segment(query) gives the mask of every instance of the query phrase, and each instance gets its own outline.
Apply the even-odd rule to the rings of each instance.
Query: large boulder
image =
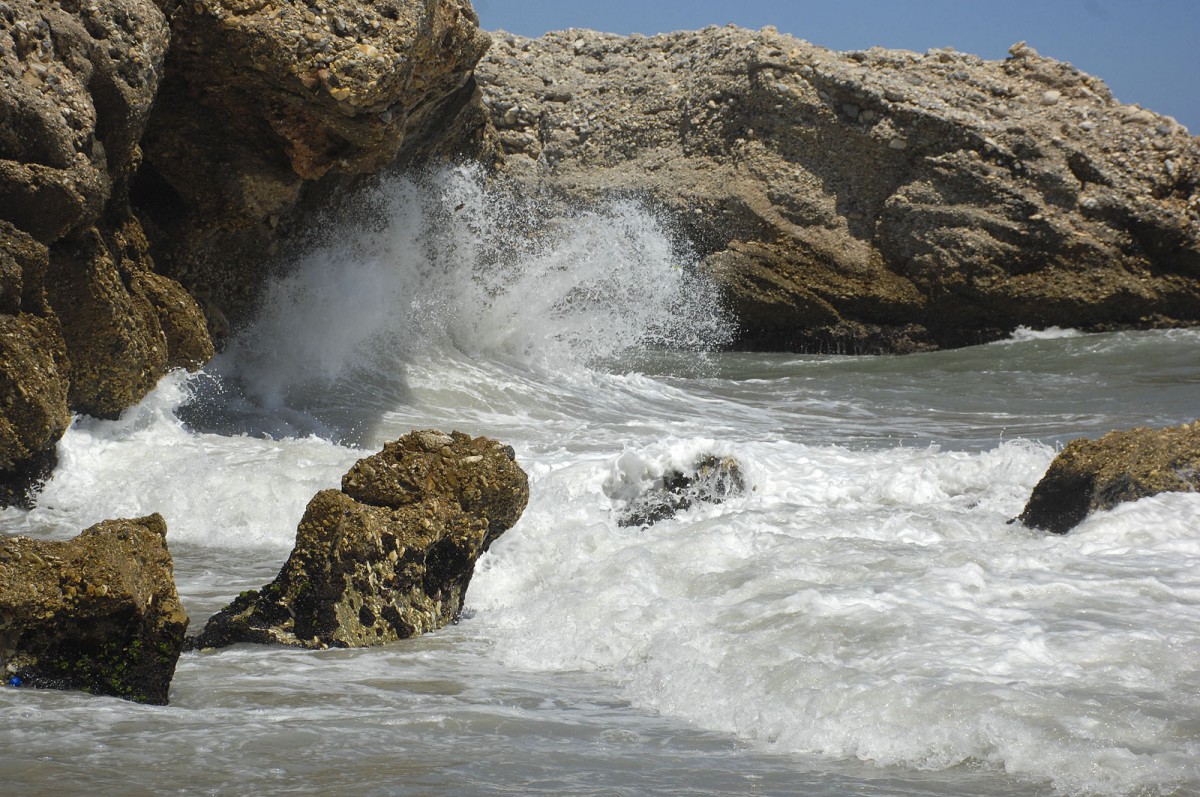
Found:
[[[53,459],[53,445],[65,428],[69,410],[110,416],[140,399],[170,366],[195,366],[212,356],[212,347],[198,306],[179,285],[153,272],[139,222],[127,209],[128,186],[142,156],[138,145],[158,86],[169,37],[164,14],[152,0],[114,0],[100,4],[11,0],[0,4],[0,324],[5,330],[0,346],[0,394],[16,398],[0,403],[0,439],[20,441],[0,454],[0,481],[18,486],[0,490],[0,506],[22,498]]]
[[[165,542],[166,524],[158,514],[134,520],[111,520],[92,526],[70,541],[46,541],[20,537],[0,537],[0,667],[9,685],[82,690],[157,705],[167,704],[169,685],[182,647],[188,619],[176,594],[172,561]]]
[[[241,642],[274,643],[310,648],[375,646],[438,629],[458,618],[477,557],[518,519],[528,500],[528,478],[515,461],[512,449],[488,438],[426,430],[409,434],[355,464],[342,480],[342,490],[323,490],[312,499],[299,525],[295,547],[275,580],[260,590],[245,592],[209,621],[201,634],[190,641],[195,648],[218,647]]]
[[[706,271],[722,285],[741,324],[740,346],[837,351],[903,351],[984,342],[1020,327],[1066,326],[1092,330],[1200,323],[1200,142],[1172,119],[1115,100],[1102,81],[1018,44],[1005,61],[989,61],[949,50],[833,52],[766,28],[758,32],[728,27],[645,37],[568,30],[533,40],[501,33],[476,73],[506,154],[505,175],[556,196],[591,199],[634,194],[659,211],[693,243]]]
[[[283,0],[198,0],[184,3],[168,2],[173,41],[166,63],[166,75],[143,142],[146,158],[135,188],[135,202],[149,230],[156,261],[204,300],[213,330],[220,333],[246,319],[268,274],[268,261],[290,234],[302,234],[309,213],[333,192],[390,164],[409,165],[434,154],[495,158],[498,150],[471,74],[489,43],[468,0],[403,0],[334,2]]]
[[[1157,430],[1146,428],[1112,432],[1096,440],[1080,439],[1072,441],[1059,453],[1035,488],[1018,520],[1030,527],[1064,535],[1094,511],[1110,509],[1120,503],[1165,492],[1192,492],[1200,490],[1200,421],[1176,427]]]

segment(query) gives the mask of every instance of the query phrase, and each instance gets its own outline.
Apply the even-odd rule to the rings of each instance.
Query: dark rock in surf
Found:
[[[634,194],[661,211],[694,244],[704,270],[720,285],[741,325],[739,346],[758,349],[863,352],[901,352],[978,343],[1003,337],[1017,327],[1059,326],[1095,330],[1195,325],[1200,320],[1200,141],[1172,119],[1115,100],[1102,81],[1018,43],[1001,62],[949,50],[834,52],[767,28],[755,32],[729,26],[643,37],[570,30],[529,39],[500,32],[476,73],[505,151],[504,176],[552,196],[594,200]]]
[[[738,461],[730,457],[705,456],[699,459],[689,472],[671,469],[653,487],[629,502],[618,517],[618,525],[647,527],[687,509],[696,503],[718,504],[733,496],[744,493],[745,483]]]
[[[138,519],[103,521],[68,541],[44,541],[21,537],[0,538],[0,671],[9,685],[81,690],[155,705],[167,704],[169,687],[181,649],[188,620],[178,598],[173,575],[173,563],[165,542],[166,524],[158,514]]]
[[[190,644],[198,648],[219,647],[240,642],[273,643],[309,648],[374,646],[436,630],[458,618],[477,557],[519,518],[528,500],[528,481],[511,448],[488,438],[428,431],[413,432],[385,446],[382,452],[358,461],[343,478],[341,490],[323,490],[312,499],[299,526],[295,548],[273,583],[243,594],[214,617]]]
[[[1166,492],[1190,492],[1200,490],[1200,421],[1181,426],[1158,430],[1146,428],[1112,432],[1097,440],[1080,439],[1071,442],[1055,459],[1034,489],[1026,506],[1017,520],[1032,528],[1063,534],[1081,522],[1093,511],[1110,509],[1120,503]]]

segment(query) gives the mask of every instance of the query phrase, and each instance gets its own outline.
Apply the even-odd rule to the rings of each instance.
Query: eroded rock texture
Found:
[[[727,28],[626,38],[573,29],[532,40],[501,33],[477,73],[507,157],[506,175],[560,195],[593,198],[632,194],[659,208],[698,248],[705,269],[721,283],[741,324],[741,346],[773,349],[899,352],[988,341],[1017,328],[1058,325],[1091,330],[1195,324],[1200,318],[1200,142],[1172,120],[1136,106],[1118,104],[1101,81],[1018,44],[1001,63],[951,51],[911,52],[882,50],[836,53],[776,32]]]
[[[382,2],[299,2],[295,0],[203,0],[168,4],[173,40],[160,93],[143,144],[147,157],[136,186],[135,201],[149,227],[159,265],[205,300],[210,322],[219,335],[248,316],[265,276],[269,259],[318,202],[332,191],[391,164],[408,165],[436,154],[495,158],[497,151],[471,72],[490,43],[467,0],[386,0]]]
[[[1110,509],[1121,503],[1165,492],[1190,492],[1200,490],[1200,422],[1159,430],[1145,428],[1112,432],[1097,440],[1074,440],[1058,455],[1037,485],[1018,520],[1030,527],[1062,534],[1079,524],[1093,511]]]
[[[165,543],[166,524],[158,514],[134,520],[111,520],[92,526],[70,541],[44,541],[21,537],[0,537],[0,662],[4,679],[13,685],[80,690],[152,704],[167,704],[169,687],[182,646],[188,620],[176,593],[172,560]]]
[[[0,328],[0,438],[20,441],[0,452],[0,481],[14,486],[0,489],[0,504],[27,500],[28,488],[53,460],[53,445],[66,426],[70,410],[110,417],[144,396],[166,369],[175,365],[194,366],[211,356],[212,348],[197,305],[179,285],[153,272],[138,221],[127,209],[128,185],[141,157],[138,144],[156,92],[169,36],[162,12],[151,0],[115,0],[103,3],[13,1],[0,3]]]
[[[276,643],[310,648],[373,646],[435,630],[458,618],[477,557],[518,519],[528,500],[527,476],[515,462],[512,449],[485,437],[423,431],[411,433],[355,464],[343,478],[341,490],[323,490],[312,499],[299,526],[295,547],[275,580],[260,590],[244,593],[210,620],[201,634],[190,642],[196,647],[218,647],[239,642]]]

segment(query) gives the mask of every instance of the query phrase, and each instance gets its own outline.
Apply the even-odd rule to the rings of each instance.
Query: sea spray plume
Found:
[[[560,370],[612,365],[655,348],[703,350],[726,344],[730,335],[715,288],[695,273],[687,253],[644,206],[627,199],[581,210],[562,207],[503,186],[487,186],[481,169],[465,167],[383,179],[331,215],[311,233],[310,243],[267,290],[255,321],[235,336],[210,369],[261,416],[288,417],[291,429],[346,441],[363,440],[372,417],[406,399],[405,364],[455,351],[477,358],[501,360],[521,368]],[[259,418],[259,427],[279,428],[271,419]],[[312,416],[308,425],[293,414]]]
[[[672,237],[660,219],[642,203],[626,199],[575,208],[550,197],[531,195],[514,186],[486,185],[477,169],[459,169],[443,185],[432,217],[439,222],[430,226],[448,257],[441,274],[453,275],[440,286],[451,290],[440,306],[448,312],[420,337],[428,342],[443,333],[459,351],[557,370],[613,363],[653,348],[708,350],[727,344],[731,333],[714,286],[696,274],[686,244]]]

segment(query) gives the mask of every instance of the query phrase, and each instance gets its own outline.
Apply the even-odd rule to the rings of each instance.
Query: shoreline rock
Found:
[[[982,343],[1005,336],[1015,328],[1059,326],[1094,331],[1195,325],[1200,316],[1200,141],[1172,120],[1136,106],[1119,105],[1101,81],[1018,43],[1005,61],[993,62],[950,50],[833,52],[775,31],[714,27],[648,37],[566,30],[532,40],[500,32],[476,72],[507,158],[500,176],[560,198],[589,201],[618,196],[638,196],[695,246],[702,270],[718,282],[741,325],[739,348],[863,353],[905,352]]]
[[[89,528],[70,541],[44,541],[21,537],[0,537],[0,669],[6,682],[14,686],[81,690],[150,704],[165,705],[188,620],[178,598],[173,575],[173,563],[165,542],[166,524],[158,514],[138,519],[105,521]]]
[[[359,181],[387,167],[403,168],[437,156],[494,160],[497,153],[471,72],[490,44],[468,0],[405,0],[295,3],[272,0],[250,4],[229,0],[169,3],[172,45],[166,56],[164,79],[142,143],[146,158],[133,185],[133,204],[146,224],[154,257],[163,273],[178,280],[203,301],[213,332],[219,339],[249,319],[275,259],[292,238],[303,238],[312,213]]]
[[[1028,527],[1064,535],[1095,511],[1110,509],[1121,503],[1166,492],[1200,492],[1200,421],[1181,426],[1162,429],[1141,428],[1111,432],[1096,440],[1080,439],[1071,442],[1059,453],[1034,489],[1022,513],[1015,519]]]
[[[311,500],[299,525],[295,547],[273,583],[244,593],[209,620],[201,633],[188,639],[191,648],[215,648],[243,642],[313,648],[375,646],[436,630],[458,619],[477,557],[518,520],[528,500],[528,481],[509,447],[487,438],[425,430],[405,435],[376,454],[358,461],[343,477],[341,490],[323,490]]]
[[[143,397],[170,367],[196,367],[211,357],[213,348],[194,299],[178,284],[153,272],[139,222],[128,208],[128,184],[142,157],[139,143],[155,96],[169,39],[163,12],[150,0],[125,0],[79,5],[13,0],[0,5],[0,329],[0,443],[6,444],[0,456],[0,505],[25,505],[54,460],[53,448],[75,411],[111,418]]]

